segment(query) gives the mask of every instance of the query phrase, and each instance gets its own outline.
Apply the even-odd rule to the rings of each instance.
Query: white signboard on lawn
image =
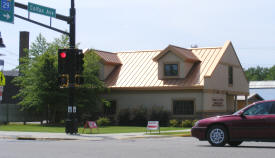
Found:
[[[151,133],[151,130],[159,130],[159,134],[160,132],[159,121],[148,121],[147,127],[147,131],[148,129]]]

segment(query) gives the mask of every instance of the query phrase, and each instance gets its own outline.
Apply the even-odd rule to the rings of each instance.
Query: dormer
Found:
[[[169,45],[167,48],[160,52],[160,54],[156,56],[153,60],[158,63],[158,78],[161,79],[184,79],[187,75],[191,69],[195,62],[200,62],[200,61],[198,57],[191,52],[193,51],[184,48],[176,47],[178,46]]]
[[[116,67],[121,65],[122,64],[117,54],[109,52],[97,50],[94,50],[96,54],[100,57],[99,70],[99,79],[101,80],[105,80],[113,71]]]

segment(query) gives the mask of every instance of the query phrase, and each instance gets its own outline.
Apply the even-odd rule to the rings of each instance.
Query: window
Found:
[[[230,66],[228,68],[228,83],[229,85],[233,85],[233,68],[234,67]]]
[[[271,102],[268,102],[264,103],[260,103],[253,106],[244,112],[244,115],[267,115],[271,113],[272,105],[272,103]]]
[[[116,114],[116,101],[109,101],[110,105],[109,103],[109,106],[105,104],[103,108],[104,115],[112,115]]]
[[[178,64],[165,64],[164,67],[164,75],[167,76],[178,76]]]
[[[194,113],[194,101],[178,100],[174,101],[173,102],[173,114],[176,115],[193,115]]]

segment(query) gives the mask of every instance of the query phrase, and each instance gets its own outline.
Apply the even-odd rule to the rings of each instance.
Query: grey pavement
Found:
[[[105,139],[126,139],[145,138],[150,138],[165,137],[169,137],[166,135],[157,134],[155,135],[149,135],[144,132],[133,133],[129,133],[109,134],[83,134],[71,135],[64,133],[55,133],[35,132],[16,132],[4,131],[0,131],[0,139],[13,139],[32,140],[80,140],[99,141]],[[161,131],[161,133],[172,132],[185,132],[190,131],[189,129],[187,130],[165,131]],[[157,132],[153,132],[151,133],[155,133]]]

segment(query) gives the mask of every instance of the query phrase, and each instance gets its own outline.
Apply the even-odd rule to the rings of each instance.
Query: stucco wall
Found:
[[[227,99],[226,94],[209,93],[205,92],[207,93],[204,93],[204,101],[203,112],[227,112]]]
[[[160,79],[169,78],[164,76],[164,64],[174,64],[174,63],[179,65],[179,76],[175,77],[168,77],[171,78],[182,78],[186,77],[186,76],[190,70],[193,64],[194,63],[186,62],[182,59],[174,54],[175,53],[169,52],[168,53],[158,60],[158,76]]]
[[[99,66],[99,79],[101,80],[105,80],[112,71],[114,70],[115,66],[116,65],[104,64],[100,63]]]
[[[249,85],[242,68],[240,64],[237,56],[232,46],[233,45],[229,45],[224,55],[214,71],[211,77],[205,79],[205,89],[214,89],[228,91],[236,92],[241,93],[248,94],[249,90]],[[228,69],[229,65],[233,67],[233,85],[229,87],[228,80]]]
[[[203,109],[202,102],[202,98],[203,96],[200,90],[194,90],[192,91],[114,91],[107,94],[103,95],[103,97],[109,100],[116,100],[118,108],[117,110],[127,108],[132,108],[140,106],[144,106],[150,108],[153,106],[162,106],[167,110],[172,112],[172,108],[173,100],[180,100],[178,99],[187,100],[194,100],[195,108],[195,112],[201,112]]]

